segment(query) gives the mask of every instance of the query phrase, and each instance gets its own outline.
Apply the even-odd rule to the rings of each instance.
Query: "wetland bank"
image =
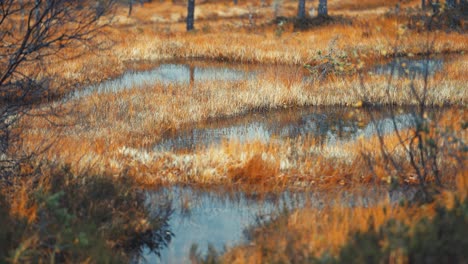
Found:
[[[204,1],[196,3],[195,31],[185,32],[186,2],[182,1],[155,1],[129,7],[122,2],[90,1],[78,6],[69,2],[2,1],[3,14],[1,41],[1,84],[0,163],[1,172],[0,213],[0,263],[80,262],[97,263],[340,263],[363,262],[466,263],[467,224],[466,111],[468,69],[465,2],[446,1],[430,10],[421,8],[421,1],[328,1],[328,16],[316,16],[312,10],[304,20],[296,19],[298,1]],[[47,42],[45,46],[26,41],[28,52],[22,52],[21,36]],[[46,19],[43,23],[23,24],[28,13],[32,21]]]

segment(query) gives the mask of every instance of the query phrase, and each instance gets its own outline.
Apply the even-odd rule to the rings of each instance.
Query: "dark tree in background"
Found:
[[[132,16],[131,15],[133,8],[133,0],[128,0],[129,9],[128,12],[128,16]]]
[[[304,19],[306,15],[305,0],[299,0],[298,7],[298,19]]]
[[[319,0],[318,13],[319,16],[328,16],[328,13],[327,0]]]
[[[448,0],[446,1],[447,7],[452,8],[454,8],[456,5],[456,1],[454,0]]]
[[[190,31],[194,29],[194,18],[195,4],[195,0],[188,0],[187,17],[186,24],[187,22],[187,31]]]
[[[20,119],[35,105],[45,98],[52,87],[58,87],[57,80],[47,76],[47,63],[53,60],[57,62],[67,56],[66,50],[78,50],[84,47],[89,48],[100,28],[97,23],[100,19],[112,6],[112,0],[83,0],[79,1],[59,0],[0,0],[0,177],[4,178],[14,174],[23,156],[15,147],[18,142],[20,130],[16,127]]]

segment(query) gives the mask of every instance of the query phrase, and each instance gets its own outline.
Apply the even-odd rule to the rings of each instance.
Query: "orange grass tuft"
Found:
[[[234,182],[241,182],[247,184],[255,184],[259,185],[273,179],[276,183],[278,182],[275,178],[277,177],[280,169],[279,163],[273,160],[268,160],[268,157],[265,155],[256,154],[243,166],[237,168],[233,168],[229,169],[227,173],[229,178]]]
[[[10,214],[14,215],[21,219],[26,219],[29,223],[33,223],[37,218],[37,208],[38,208],[37,204],[31,204],[30,199],[31,184],[26,181],[19,181],[13,185],[15,185],[15,190],[10,196],[15,198],[9,200],[11,201],[10,206]]]

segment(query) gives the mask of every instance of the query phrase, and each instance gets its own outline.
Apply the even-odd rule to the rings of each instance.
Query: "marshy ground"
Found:
[[[44,78],[50,81],[50,94],[22,118],[15,129],[21,131],[21,139],[14,151],[33,157],[20,167],[21,174],[44,176],[22,177],[11,186],[5,185],[4,192],[12,217],[19,217],[35,236],[31,240],[21,237],[12,262],[31,261],[25,247],[42,256],[41,235],[31,227],[41,221],[42,213],[69,208],[66,214],[53,218],[54,232],[61,234],[69,231],[54,227],[74,215],[92,215],[100,235],[112,238],[98,246],[137,254],[124,254],[122,259],[140,262],[201,262],[252,263],[277,262],[292,263],[322,261],[349,262],[344,248],[369,241],[356,236],[356,232],[374,235],[382,247],[375,259],[390,263],[410,261],[418,251],[406,245],[388,246],[391,234],[383,238],[368,232],[393,230],[388,223],[394,221],[411,231],[398,233],[403,237],[414,235],[427,217],[435,230],[453,219],[438,219],[441,210],[450,214],[464,208],[462,215],[454,213],[455,228],[466,229],[466,197],[468,174],[466,169],[468,50],[465,8],[443,10],[437,16],[420,8],[420,1],[329,1],[329,17],[316,18],[313,9],[306,20],[296,20],[297,1],[224,1],[197,1],[194,31],[185,32],[186,3],[182,1],[155,1],[134,6],[130,17],[125,4],[118,4],[112,15],[101,18],[100,23],[107,24],[96,37],[99,49],[88,50],[86,46],[64,52],[67,59],[46,59],[42,65]],[[73,204],[73,191],[78,187],[117,210],[109,215],[96,209],[91,198],[79,196]],[[448,232],[448,243],[466,245],[466,237],[462,241]],[[81,251],[75,254],[88,254],[90,248],[74,239]],[[33,72],[38,65],[25,63],[23,73]],[[466,255],[452,252],[455,260],[467,261]],[[74,261],[72,254],[58,261]],[[356,247],[358,252],[367,252],[368,247]],[[125,200],[137,201],[134,209]],[[91,252],[89,261],[100,261]],[[100,196],[94,185],[106,191]],[[91,203],[82,211],[80,203]]]

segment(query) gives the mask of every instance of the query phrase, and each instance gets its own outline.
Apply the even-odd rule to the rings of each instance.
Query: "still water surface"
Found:
[[[393,132],[397,128],[398,130],[415,126],[417,118],[414,114],[415,109],[409,108],[402,108],[396,109],[381,107],[377,107],[369,109],[359,109],[347,107],[308,107],[282,110],[254,112],[240,117],[223,120],[213,120],[184,128],[172,133],[168,133],[152,147],[153,151],[185,152],[217,145],[225,141],[236,141],[242,143],[257,141],[264,143],[274,143],[278,141],[299,138],[304,140],[313,139],[320,145],[328,144],[337,145],[363,137],[368,138],[375,135],[378,131],[382,134]],[[430,109],[428,116],[433,117],[442,113],[444,109]]]
[[[173,60],[156,64],[151,70],[141,71],[130,70],[117,78],[84,88],[71,94],[69,98],[80,98],[95,92],[100,93],[111,93],[129,89],[139,89],[158,84],[165,86],[174,85],[197,85],[202,84],[207,81],[221,81],[228,82],[245,81],[267,76],[271,79],[278,78],[300,81],[306,84],[313,80],[309,72],[303,67],[299,66],[277,65],[268,65],[236,63],[190,60],[186,61],[180,60]],[[443,59],[419,59],[397,58],[389,62],[369,68],[369,74],[374,74],[387,75],[392,74],[397,77],[407,77],[411,78],[420,77],[426,74],[431,75],[443,69]]]
[[[172,187],[148,193],[148,206],[156,209],[160,201],[172,200],[174,210],[169,222],[170,229],[174,235],[167,248],[163,249],[160,257],[146,250],[138,263],[190,263],[189,254],[191,246],[196,244],[202,254],[206,254],[208,245],[212,245],[217,251],[221,251],[226,247],[231,247],[243,242],[248,242],[249,229],[260,223],[264,223],[282,214],[286,214],[293,210],[306,207],[318,211],[326,205],[339,204],[343,206],[369,206],[383,199],[389,199],[393,203],[398,203],[402,198],[409,199],[413,194],[411,190],[396,190],[392,191],[373,189],[358,191],[353,194],[342,191],[330,192],[301,192],[287,191],[277,194],[271,194],[260,197],[239,192],[222,190],[214,191],[206,191],[180,187]]]

